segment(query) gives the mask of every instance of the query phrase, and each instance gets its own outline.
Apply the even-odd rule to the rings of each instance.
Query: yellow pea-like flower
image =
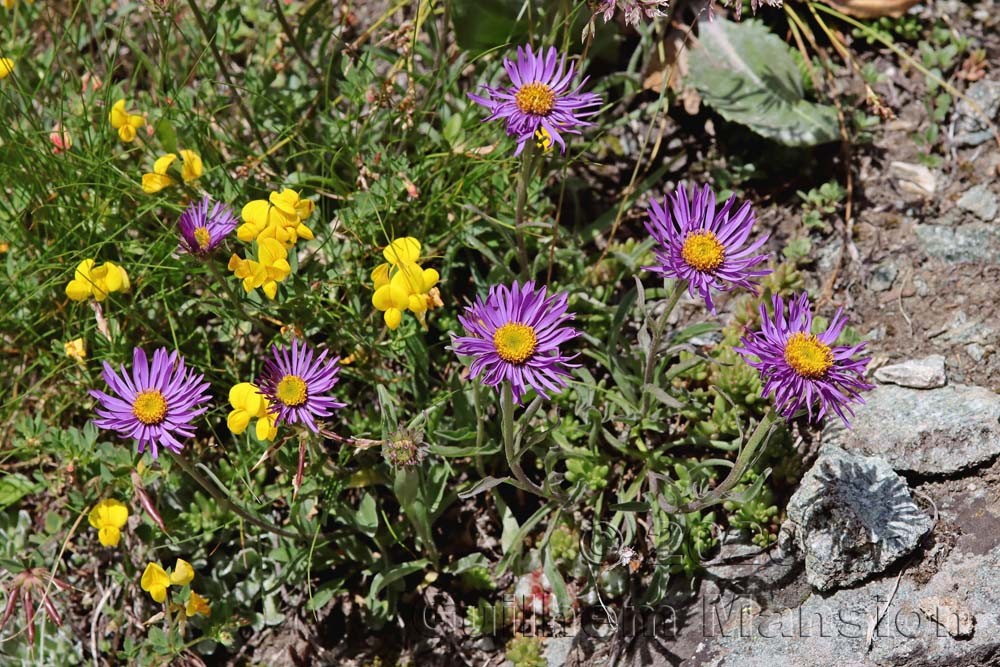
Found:
[[[441,278],[436,270],[429,268],[422,268],[419,263],[421,247],[420,241],[413,237],[401,237],[391,242],[382,252],[386,262],[377,266],[371,274],[374,290],[372,301],[374,307],[383,313],[384,323],[391,329],[395,329],[401,324],[403,311],[409,310],[415,314],[422,326],[425,325],[424,313],[430,308],[437,307],[440,303],[435,286]]]
[[[172,571],[169,576],[169,580],[172,585],[184,586],[190,583],[193,579],[195,574],[193,568],[190,563],[185,560],[178,558]]]
[[[258,260],[243,259],[234,254],[230,259],[228,267],[236,277],[243,281],[244,290],[248,293],[257,288],[261,288],[267,297],[274,300],[278,283],[284,281],[290,273],[291,267],[287,260],[287,251],[282,243],[272,238],[262,238],[257,240],[258,250]]]
[[[170,578],[165,571],[159,564],[150,562],[147,565],[140,581],[141,588],[149,593],[153,600],[159,603],[165,602],[167,590],[171,583]]]
[[[200,156],[190,149],[181,149],[179,152],[183,161],[181,173],[184,181],[189,182],[197,179],[201,177],[203,173],[203,162]]]
[[[242,434],[248,426],[251,419],[257,419],[255,430],[258,440],[271,441],[277,434],[276,422],[277,416],[269,412],[270,404],[266,397],[259,393],[256,386],[251,383],[244,382],[236,385],[229,390],[229,402],[233,408],[227,419],[227,425],[234,434]]]
[[[105,300],[110,293],[129,291],[130,283],[127,272],[121,267],[111,262],[106,262],[98,267],[93,259],[84,259],[76,268],[73,279],[66,285],[65,292],[70,299],[77,301],[84,301],[91,297],[95,298],[98,302]]]
[[[75,360],[82,365],[87,356],[84,339],[81,337],[65,342],[64,345],[64,350],[66,355],[70,358]]]
[[[242,208],[241,215],[244,222],[237,230],[237,235],[244,243],[269,238],[279,241],[284,247],[289,248],[296,243],[299,238],[310,240],[314,238],[313,231],[302,222],[313,212],[314,205],[310,200],[301,198],[297,192],[286,188],[277,193],[271,193],[268,200],[260,199],[249,202]]]
[[[386,261],[393,266],[397,266],[404,263],[415,263],[418,261],[421,248],[421,243],[416,238],[410,237],[403,237],[395,240],[386,247],[383,251],[383,255]]]
[[[211,609],[206,598],[192,591],[185,606],[185,615],[189,617],[199,614],[210,617]]]
[[[120,532],[127,522],[128,516],[128,510],[125,504],[115,499],[107,498],[99,502],[91,511],[88,517],[90,525],[98,530],[98,537],[101,544],[108,547],[114,547],[118,545],[120,540]]]
[[[14,71],[15,61],[9,58],[4,57],[0,57],[0,81],[6,78]]]
[[[145,120],[141,115],[131,114],[126,108],[126,99],[120,99],[113,105],[109,115],[109,121],[112,127],[118,131],[119,138],[124,142],[128,143],[134,141],[137,135],[137,130],[145,125]]]
[[[154,163],[153,172],[143,174],[142,179],[142,188],[145,193],[149,194],[153,194],[160,191],[165,188],[175,184],[176,180],[167,173],[172,164],[177,160],[177,155],[173,153],[169,153],[157,159]]]

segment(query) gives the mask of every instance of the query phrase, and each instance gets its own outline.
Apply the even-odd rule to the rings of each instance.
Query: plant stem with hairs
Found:
[[[282,536],[294,539],[311,539],[278,527],[254,515],[232,502],[227,493],[207,478],[189,461],[181,453],[172,458],[186,473],[200,485],[224,508],[236,514],[253,525]]]
[[[501,393],[501,427],[505,454],[510,470],[522,488],[544,498],[550,497],[541,487],[528,479],[520,465],[516,451],[515,436],[513,393],[509,382],[503,382]]]
[[[645,388],[652,383],[656,364],[657,352],[665,332],[667,321],[687,286],[687,282],[683,280],[675,280],[663,311],[652,325],[650,343],[643,375],[641,414],[645,413],[648,407],[649,391]]]

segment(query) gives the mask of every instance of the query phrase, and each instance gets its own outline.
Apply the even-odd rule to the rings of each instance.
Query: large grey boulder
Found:
[[[943,475],[952,474],[989,461],[1000,454],[1000,396],[985,388],[955,384],[928,391],[889,385],[879,386],[864,395],[866,403],[857,408],[849,430],[831,420],[824,431],[824,441],[856,453],[883,457],[896,471],[926,475]]]
[[[882,458],[860,456],[831,445],[824,445],[814,465],[805,475],[799,488],[789,501],[787,512],[789,520],[794,525],[796,543],[804,555],[807,580],[818,590],[827,591],[853,584],[885,569],[916,548],[920,540],[932,527],[932,520],[915,503],[904,480]]]

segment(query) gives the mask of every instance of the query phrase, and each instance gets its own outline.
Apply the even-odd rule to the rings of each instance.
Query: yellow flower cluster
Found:
[[[122,529],[125,525],[129,515],[127,505],[115,499],[108,498],[99,502],[91,511],[88,518],[90,525],[98,530],[98,539],[103,546],[116,547],[119,543]]]
[[[260,287],[269,299],[275,299],[278,284],[290,275],[291,269],[288,259],[288,251],[300,239],[310,240],[314,238],[313,231],[304,223],[314,210],[313,201],[301,197],[297,191],[286,188],[278,192],[272,192],[267,200],[253,200],[244,206],[241,213],[243,224],[236,229],[238,238],[247,243],[255,241],[257,246],[257,260],[242,258],[235,254],[231,256],[228,267],[242,282],[244,290],[248,293]]]
[[[253,200],[243,207],[241,214],[244,223],[237,228],[237,235],[240,240],[246,242],[268,238],[276,239],[286,248],[293,246],[299,238],[310,240],[314,238],[312,230],[303,223],[313,213],[314,205],[311,200],[301,198],[298,192],[284,187],[280,192],[271,192],[268,199]]]
[[[17,0],[3,0],[3,3],[6,9],[10,10],[14,8],[17,4]],[[33,4],[34,0],[26,0],[28,4]]]
[[[12,59],[4,57],[0,57],[0,80],[4,79],[12,73],[14,68],[15,63]]]
[[[118,100],[113,106],[109,114],[109,120],[112,128],[117,130],[120,139],[125,143],[129,143],[135,140],[137,135],[137,130],[145,125],[145,121],[143,116],[135,114],[131,114],[126,108],[126,101],[124,98]]]
[[[170,586],[187,586],[194,580],[194,570],[190,563],[182,559],[178,558],[172,571],[167,571],[157,563],[149,562],[140,580],[141,588],[149,593],[153,600],[159,603],[166,602],[167,592]],[[206,599],[191,590],[185,610],[187,617],[197,614],[210,615],[210,609]]]
[[[235,254],[231,256],[228,267],[236,277],[241,279],[244,290],[248,293],[260,287],[267,297],[273,300],[276,294],[278,283],[286,279],[291,271],[290,265],[287,260],[287,250],[281,243],[272,238],[264,238],[257,242],[258,250],[258,260],[244,259]]]
[[[257,387],[251,383],[244,382],[236,385],[229,390],[229,401],[233,409],[228,416],[227,421],[228,428],[236,435],[242,434],[248,426],[251,419],[256,419],[255,431],[258,439],[264,441],[273,441],[277,434],[277,415],[269,412],[270,403],[266,397],[259,393]]]
[[[145,193],[152,194],[177,183],[176,179],[169,175],[168,171],[178,157],[176,153],[168,153],[158,158],[154,163],[153,172],[142,174],[142,188]],[[180,173],[184,182],[190,182],[202,176],[203,172],[203,162],[199,155],[193,151],[188,149],[179,150],[182,161]]]
[[[84,301],[91,297],[95,298],[98,302],[105,300],[110,293],[119,292],[127,292],[130,288],[130,283],[128,275],[124,269],[109,261],[97,267],[94,259],[84,259],[77,267],[73,278],[67,285],[65,289],[66,296],[75,301]]]
[[[438,291],[435,286],[439,280],[439,272],[430,268],[423,268],[419,265],[421,244],[415,237],[404,237],[395,240],[383,250],[383,256],[387,260],[372,271],[371,278],[374,284],[373,304],[376,309],[384,313],[383,318],[387,328],[394,330],[400,325],[403,311],[410,310],[423,325],[426,310],[441,305]]]
[[[83,366],[87,356],[86,348],[84,339],[81,337],[65,342],[64,347],[65,354],[70,358],[75,360],[79,364]]]

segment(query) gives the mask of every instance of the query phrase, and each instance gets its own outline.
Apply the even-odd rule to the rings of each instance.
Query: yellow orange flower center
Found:
[[[515,102],[520,111],[524,113],[543,116],[548,114],[554,109],[556,96],[554,91],[547,85],[537,81],[523,85],[515,95]]]
[[[520,323],[511,322],[503,325],[494,332],[493,340],[496,351],[501,358],[509,363],[518,364],[524,363],[533,353],[537,346],[537,338],[535,330],[530,326]]]
[[[133,402],[132,411],[135,417],[142,423],[146,425],[156,425],[164,420],[167,410],[167,403],[165,397],[159,390],[154,389],[150,389],[139,392]]]
[[[307,394],[307,386],[304,380],[297,375],[287,374],[279,382],[276,389],[276,395],[279,400],[287,406],[294,407],[301,405],[306,402]]]
[[[785,347],[784,358],[791,368],[800,376],[813,379],[821,378],[833,364],[833,354],[831,348],[822,342],[814,335],[799,332],[792,335],[788,340]]]
[[[725,257],[725,248],[713,232],[705,230],[693,233],[686,238],[681,250],[682,259],[691,267],[700,272],[713,272],[723,264]]]
[[[207,249],[211,240],[210,234],[207,228],[203,227],[199,227],[194,230],[193,235],[200,249]]]

